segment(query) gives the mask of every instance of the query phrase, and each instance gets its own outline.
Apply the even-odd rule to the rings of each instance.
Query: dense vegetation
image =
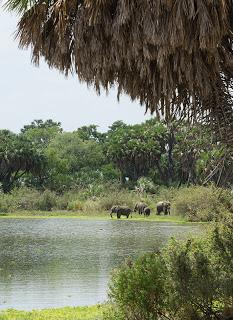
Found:
[[[49,189],[59,193],[76,188],[81,188],[108,183],[121,183],[132,189],[145,176],[151,183],[151,188],[161,185],[172,186],[195,184],[205,185],[212,182],[220,186],[230,185],[233,180],[232,170],[233,166],[233,161],[224,145],[215,140],[204,126],[198,125],[191,127],[184,122],[178,122],[172,125],[168,125],[161,121],[151,120],[135,125],[127,125],[120,121],[114,122],[107,132],[102,133],[97,130],[97,126],[93,125],[82,127],[73,132],[64,132],[60,124],[49,120],[45,121],[37,120],[29,125],[25,125],[19,134],[15,134],[7,130],[0,130],[0,163],[1,171],[0,180],[3,192],[7,193],[15,187],[24,186],[31,187],[41,190]]]
[[[110,294],[113,304],[113,309],[105,318],[109,320],[119,320],[123,319],[134,320],[181,320],[231,320],[233,315],[233,275],[232,271],[233,265],[233,220],[231,215],[224,220],[224,224],[215,225],[209,234],[202,239],[190,239],[184,242],[179,241],[172,239],[167,247],[161,252],[151,254],[147,254],[136,261],[127,260],[119,270],[115,271],[110,288]]]
[[[190,127],[186,122],[178,122],[168,125],[162,121],[150,120],[144,123],[135,125],[127,125],[121,121],[114,122],[105,133],[99,132],[96,125],[86,126],[79,128],[73,132],[64,132],[60,123],[51,121],[36,120],[30,124],[24,126],[18,135],[7,130],[0,130],[0,180],[1,184],[0,203],[0,213],[27,210],[36,211],[67,210],[78,211],[84,213],[103,213],[116,203],[133,207],[136,202],[144,199],[154,210],[156,201],[165,200],[172,201],[172,214],[182,215],[193,221],[214,219],[227,211],[233,211],[233,203],[231,191],[231,185],[233,181],[233,161],[224,145],[215,140],[204,126],[198,125]]]

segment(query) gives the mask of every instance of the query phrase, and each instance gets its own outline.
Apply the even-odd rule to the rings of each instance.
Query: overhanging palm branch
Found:
[[[80,80],[94,86],[99,93],[102,87],[107,90],[114,85],[118,87],[119,94],[127,93],[133,100],[137,99],[151,111],[162,115],[169,121],[176,117],[184,117],[192,121],[200,120],[209,122],[222,139],[233,142],[232,78],[233,74],[233,0],[94,0],[31,0],[11,0],[7,2],[10,8],[22,10],[26,8],[20,20],[18,27],[18,35],[21,47],[32,47],[32,58],[34,63],[39,63],[40,58],[44,57],[50,67],[55,67],[66,74],[77,73]]]

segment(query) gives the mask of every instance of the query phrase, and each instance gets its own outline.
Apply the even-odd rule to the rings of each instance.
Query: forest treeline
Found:
[[[157,186],[177,186],[194,184],[199,185],[206,185],[212,182],[219,186],[229,187],[233,180],[233,161],[224,145],[216,141],[204,125],[191,126],[184,122],[178,122],[168,125],[161,121],[149,120],[141,124],[128,125],[120,121],[114,122],[105,133],[99,132],[97,125],[84,126],[72,132],[64,132],[59,122],[36,120],[30,124],[24,126],[18,134],[5,130],[0,130],[0,180],[2,191],[6,194],[16,187],[25,186],[43,190],[48,189],[60,193],[73,189],[90,187],[90,185],[120,184],[130,188],[145,188],[152,193]]]

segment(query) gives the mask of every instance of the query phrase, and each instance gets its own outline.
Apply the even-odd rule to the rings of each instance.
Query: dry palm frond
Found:
[[[176,116],[185,117],[191,121],[198,119],[208,119],[221,136],[227,136],[232,140],[233,120],[231,85],[233,73],[233,0],[94,0],[61,0],[47,1],[39,0],[34,2],[33,6],[23,14],[18,27],[18,36],[22,47],[32,46],[33,61],[37,63],[42,55],[51,67],[54,67],[65,73],[76,72],[81,80],[93,85],[99,93],[101,87],[107,90],[113,85],[117,85],[119,93],[127,93],[133,100],[137,99],[152,112],[155,111],[170,120]]]

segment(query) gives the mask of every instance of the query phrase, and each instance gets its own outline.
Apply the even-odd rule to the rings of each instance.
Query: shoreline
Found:
[[[77,212],[74,213],[70,212],[65,212],[68,214],[64,214],[64,212],[46,212],[36,211],[32,212],[22,211],[23,212],[5,213],[0,214],[0,219],[72,219],[100,221],[129,221],[162,222],[168,222],[180,224],[201,224],[204,222],[193,222],[189,221],[183,217],[179,216],[158,216],[154,215],[145,218],[137,215],[133,216],[133,218],[128,218],[123,217],[118,220],[116,217],[112,218],[107,214],[103,213],[104,214],[97,214],[91,215],[85,214],[81,214]]]
[[[12,309],[0,310],[0,320],[42,320],[40,319],[47,320],[74,320],[72,319],[81,320],[93,320],[102,319],[103,313],[107,308],[107,306],[103,304],[98,304],[96,305],[80,307],[72,307],[52,308],[37,310],[28,311],[24,311]]]

